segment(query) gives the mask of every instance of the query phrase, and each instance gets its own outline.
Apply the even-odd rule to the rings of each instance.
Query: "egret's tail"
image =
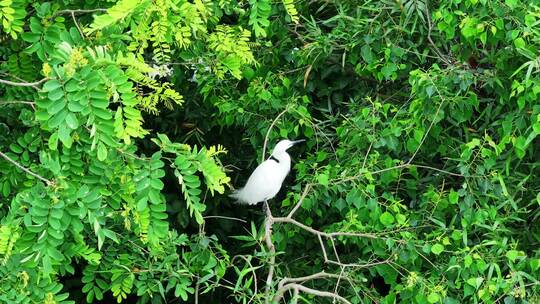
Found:
[[[249,204],[249,205],[253,204],[246,196],[244,191],[242,191],[243,189],[244,188],[236,190],[234,192],[228,195],[230,197],[236,200],[236,203],[245,204]]]

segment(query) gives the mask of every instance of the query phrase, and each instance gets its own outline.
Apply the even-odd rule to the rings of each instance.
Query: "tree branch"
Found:
[[[329,273],[327,273],[323,271],[310,275],[301,277],[288,278],[286,277],[282,279],[281,280],[278,285],[278,288],[283,288],[286,284],[293,283],[304,283],[305,281],[324,278],[334,278],[338,279],[340,276],[335,274]]]
[[[428,24],[428,33],[427,38],[435,53],[438,58],[439,59],[443,61],[446,65],[451,66],[451,62],[444,56],[440,50],[433,41],[431,37],[431,35],[433,27],[431,19],[431,16],[429,8],[429,2],[430,1],[426,0],[425,7],[426,13],[426,17]]]
[[[35,109],[35,102],[27,101],[0,101],[0,106],[12,104],[19,104],[30,105],[34,111]]]
[[[265,303],[269,304],[270,294],[270,290],[272,285],[275,268],[275,247],[272,241],[272,227],[274,223],[274,219],[272,215],[271,211],[266,201],[264,203],[266,209],[265,228],[265,242],[268,252],[271,256],[269,262],[269,268],[266,281],[265,292]]]
[[[54,182],[43,177],[31,171],[20,164],[5,154],[0,151],[0,156],[6,160],[10,162],[23,171],[40,180],[44,182],[49,186],[54,185]]]
[[[272,302],[275,303],[279,303],[283,297],[285,292],[292,289],[296,293],[299,291],[321,297],[325,297],[332,298],[346,304],[350,304],[352,303],[335,293],[331,292],[317,290],[309,288],[297,283],[291,283],[284,286],[278,290]]]
[[[421,140],[417,148],[409,160],[409,161],[405,164],[410,165],[419,151],[425,141],[425,140],[429,134],[430,131],[435,123],[435,122],[445,100],[444,99],[440,93],[438,89],[432,81],[433,84],[438,93],[442,100],[437,109],[433,119],[428,127],[428,128]]]
[[[303,201],[309,192],[311,188],[311,184],[306,184],[306,185],[302,194],[299,200],[295,206],[287,216],[287,218],[292,218],[292,217],[294,214],[300,207]]]
[[[105,12],[108,10],[103,8],[98,8],[96,9],[81,9],[69,10],[71,9],[57,11],[53,16],[54,17],[59,15],[68,14],[75,15],[98,12]]]
[[[50,79],[48,78],[44,78],[40,80],[35,82],[15,82],[7,80],[1,79],[0,78],[0,83],[13,86],[30,87],[32,87],[36,89],[40,89],[37,86]]]
[[[207,216],[203,216],[204,219],[216,218],[219,219],[224,219],[237,221],[245,223],[247,223],[247,221],[239,218],[224,216],[211,215]]]
[[[333,183],[337,183],[339,184],[355,180],[367,174],[375,175],[380,174],[385,172],[399,169],[406,168],[414,167],[427,169],[436,171],[447,174],[452,176],[461,177],[465,177],[465,175],[460,174],[437,168],[425,165],[414,164],[410,163],[406,163],[391,167],[378,170],[370,172],[363,172],[359,174],[349,177],[342,179],[337,179],[332,181]],[[466,177],[480,177],[477,175],[472,175]]]
[[[274,119],[269,127],[265,136],[265,138],[263,146],[263,151],[261,161],[262,162],[266,159],[265,155],[268,141],[270,133],[273,128],[277,122],[289,109],[288,105],[283,111],[279,113],[277,117]]]
[[[27,101],[6,101],[0,100],[0,105],[15,104],[22,104],[33,105],[31,106],[35,105],[35,102]]]

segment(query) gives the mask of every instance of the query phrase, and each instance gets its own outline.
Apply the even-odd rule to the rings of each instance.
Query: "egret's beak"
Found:
[[[292,145],[298,144],[299,143],[307,141],[304,139],[299,139],[301,140],[292,141]]]

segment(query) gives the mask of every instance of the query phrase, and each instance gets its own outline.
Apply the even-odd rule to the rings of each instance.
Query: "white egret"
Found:
[[[251,205],[257,204],[259,202],[266,201],[272,198],[278,193],[287,174],[290,172],[291,160],[289,154],[285,151],[296,144],[306,140],[298,140],[294,141],[286,140],[281,140],[275,147],[270,157],[257,167],[250,176],[246,184],[243,188],[237,190],[229,196],[237,200],[238,202]]]

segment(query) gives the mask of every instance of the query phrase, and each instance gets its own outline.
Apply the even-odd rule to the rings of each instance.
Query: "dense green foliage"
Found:
[[[0,303],[109,303],[113,301],[135,303],[333,303],[540,303],[540,88],[540,7],[534,1],[496,0],[271,1],[267,0],[65,0],[39,3],[26,0],[0,0]],[[293,170],[279,196],[270,202],[273,216],[265,216],[260,207],[235,205],[226,195],[233,185],[240,186],[264,154],[281,138],[307,138],[305,146],[292,149]]]

